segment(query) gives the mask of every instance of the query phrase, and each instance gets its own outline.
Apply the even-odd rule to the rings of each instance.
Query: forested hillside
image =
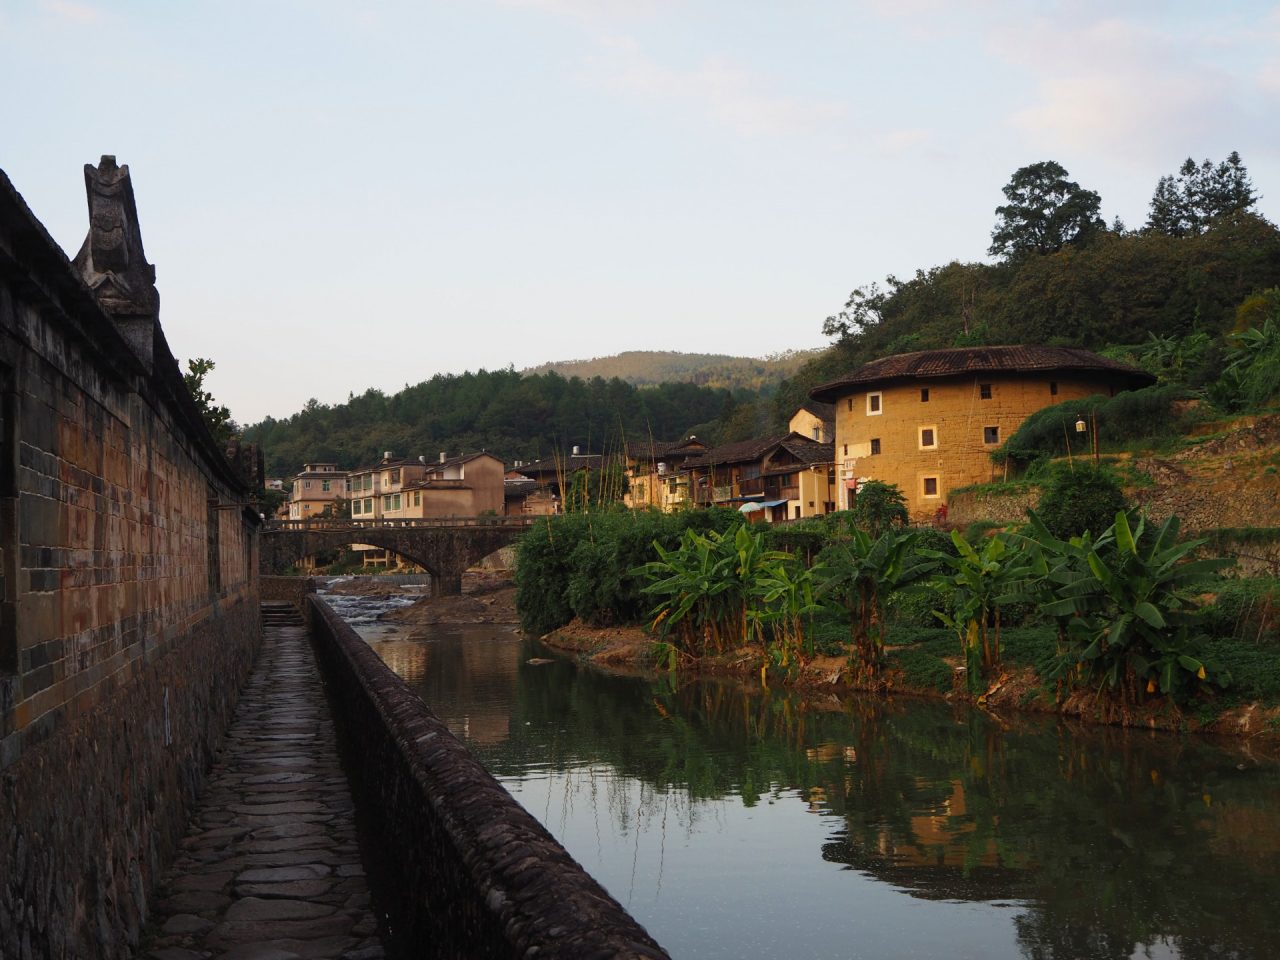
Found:
[[[834,345],[817,354],[788,354],[762,361],[713,355],[637,351],[597,360],[545,365],[531,372],[504,371],[441,375],[388,397],[376,389],[332,407],[313,402],[286,420],[268,419],[245,430],[246,438],[263,443],[270,474],[290,475],[306,460],[330,460],[351,468],[389,449],[405,456],[486,449],[506,458],[535,458],[577,444],[598,452],[635,438],[676,439],[692,431],[711,443],[735,441],[779,431],[816,384],[838,378],[862,363],[892,353],[955,346],[1031,343],[1082,346],[1135,362],[1228,410],[1267,404],[1280,384],[1280,229],[1255,212],[1256,193],[1239,156],[1217,163],[1188,161],[1155,184],[1147,223],[1136,229],[1102,221],[1100,196],[1068,179],[1066,170],[1049,160],[1017,170],[1003,190],[1006,203],[996,207],[990,252],[995,262],[950,263],[855,288],[842,310],[819,323]]]
[[[290,476],[306,461],[329,461],[347,469],[372,462],[387,449],[401,456],[435,456],[440,450],[452,453],[487,450],[507,460],[536,458],[577,445],[593,452],[618,449],[623,440],[672,439],[708,424],[734,407],[729,391],[678,383],[639,388],[620,380],[565,378],[553,373],[526,376],[511,369],[438,376],[389,396],[375,389],[331,407],[311,399],[301,412],[282,420],[269,418],[244,430],[244,436],[263,445],[269,475]]]
[[[638,386],[680,382],[734,391],[771,392],[781,381],[796,374],[805,363],[821,351],[791,351],[760,359],[724,355],[665,351],[628,351],[612,356],[583,360],[551,362],[523,371],[528,374],[553,372],[565,377],[620,379]]]
[[[833,348],[811,360],[777,392],[770,405],[775,423],[804,399],[809,389],[876,357],[900,352],[956,346],[1031,343],[1080,346],[1097,350],[1162,341],[1154,359],[1194,346],[1196,369],[1184,371],[1192,387],[1202,387],[1221,376],[1230,348],[1229,335],[1261,323],[1269,310],[1264,292],[1280,285],[1280,229],[1253,211],[1257,198],[1240,158],[1233,154],[1220,163],[1186,161],[1177,173],[1157,180],[1147,224],[1137,230],[1103,223],[1099,214],[1100,196],[1066,179],[1067,172],[1054,162],[1035,164],[1017,171],[1004,191],[1008,203],[997,208],[990,253],[1002,259],[994,263],[951,263],[855,288],[841,311],[827,319],[823,330],[834,339]],[[1141,360],[1141,350],[1126,357]]]

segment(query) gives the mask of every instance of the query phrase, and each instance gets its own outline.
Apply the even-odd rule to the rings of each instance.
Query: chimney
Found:
[[[447,457],[446,451],[439,451],[439,463],[443,463],[446,461]]]
[[[383,460],[385,463],[391,460],[393,451],[389,451],[384,451]]]
[[[579,445],[574,445],[572,448],[572,456],[580,456],[580,449]]]

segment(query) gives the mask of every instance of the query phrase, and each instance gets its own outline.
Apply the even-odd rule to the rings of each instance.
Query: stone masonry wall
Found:
[[[0,957],[128,957],[146,913],[146,895],[185,827],[185,817],[261,638],[257,601],[257,514],[246,507],[247,491],[201,420],[154,315],[121,317],[102,306],[108,296],[142,292],[149,268],[142,256],[127,170],[105,157],[101,168],[127,216],[119,223],[96,208],[91,235],[101,271],[96,295],[0,172]]]
[[[391,956],[542,958],[660,958],[668,955],[495,780],[412,691],[326,603],[311,596],[318,661],[333,704],[340,746],[353,788],[374,898],[387,913]]]

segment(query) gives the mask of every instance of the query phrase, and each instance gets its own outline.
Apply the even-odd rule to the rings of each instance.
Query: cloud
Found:
[[[520,9],[525,9],[575,20],[596,23],[626,18],[649,16],[671,7],[681,5],[681,0],[496,0],[500,5]]]
[[[847,113],[846,104],[835,100],[798,97],[769,92],[759,78],[725,58],[711,56],[692,68],[673,67],[651,58],[630,38],[613,36],[600,38],[597,51],[589,57],[588,70],[598,82],[615,90],[649,101],[691,104],[707,116],[745,136],[787,136],[811,134],[827,129],[841,122]]]
[[[1051,146],[1083,151],[1105,151],[1141,164],[1185,151],[1188,144],[1236,126],[1240,122],[1242,98],[1239,78],[1216,62],[1231,54],[1233,41],[1224,44],[1222,36],[1193,36],[1194,24],[1186,25],[1187,36],[1120,18],[1109,17],[1082,23],[1042,18],[995,32],[992,42],[993,52],[1005,61],[1024,67],[1032,79],[1025,105],[1010,116],[1011,125]]]
[[[65,22],[83,25],[94,24],[100,22],[104,19],[102,12],[96,8],[84,3],[76,2],[72,0],[40,0],[40,9],[60,20]]]
[[[889,154],[901,154],[911,152],[930,145],[934,138],[932,131],[922,128],[906,128],[887,131],[874,136],[873,141],[882,153]]]

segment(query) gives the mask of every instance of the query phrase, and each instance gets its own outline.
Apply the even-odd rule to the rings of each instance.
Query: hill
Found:
[[[804,364],[821,351],[789,351],[764,358],[747,358],[728,355],[663,351],[627,351],[616,355],[591,359],[551,362],[521,371],[530,375],[553,372],[565,377],[619,379],[637,386],[648,386],[666,383],[687,383],[718,389],[769,393],[782,381],[795,375]]]
[[[440,450],[454,453],[486,450],[507,460],[541,458],[577,445],[593,453],[616,451],[623,442],[650,437],[667,441],[694,432],[706,437],[712,424],[735,406],[730,391],[685,383],[667,383],[642,388],[619,379],[564,377],[554,372],[524,375],[510,369],[437,376],[388,396],[374,388],[341,404],[327,405],[311,399],[301,411],[285,419],[268,418],[245,429],[244,438],[261,444],[270,476],[292,476],[308,461],[333,462],[348,470],[374,461],[387,449],[401,456],[435,456]]]

